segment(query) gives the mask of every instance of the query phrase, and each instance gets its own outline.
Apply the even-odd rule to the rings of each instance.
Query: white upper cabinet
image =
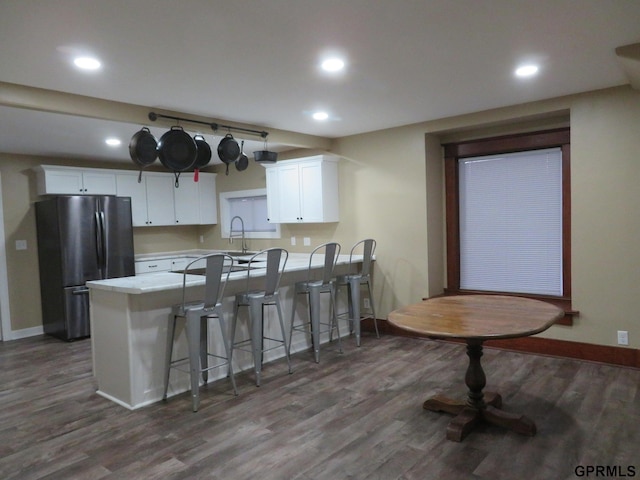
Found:
[[[45,195],[49,194],[58,195],[116,195],[116,176],[114,172],[106,169],[85,169],[70,167],[41,165],[37,170],[38,175],[38,195]]]
[[[130,196],[132,200],[133,226],[198,225],[213,224],[217,223],[217,212],[215,178],[217,174],[199,173],[199,181],[195,182],[185,174],[181,177],[178,188],[175,187],[175,175],[156,172],[144,172],[142,176],[142,183],[137,183],[138,173],[130,172],[122,172],[117,174],[118,196]]]
[[[199,224],[204,225],[219,223],[218,222],[216,186],[216,174],[206,173],[199,172],[199,182],[197,182],[198,192],[199,216]]]
[[[173,190],[175,213],[175,223],[179,225],[200,224],[199,193],[199,182],[195,182],[185,174],[180,180],[178,189],[174,186]]]
[[[175,185],[176,180],[173,173],[155,172],[140,172],[132,170],[98,169],[42,165],[36,168],[38,183],[38,195],[117,195],[131,198],[132,218],[133,226],[205,225],[217,224],[216,174],[199,172],[199,182],[194,182],[191,172],[181,175],[178,189]]]
[[[272,167],[266,169],[266,179],[267,201],[267,214],[268,216],[267,221],[270,223],[282,223],[280,218],[281,218],[279,206],[280,205],[279,194],[280,191],[279,186],[279,175],[278,177],[279,169]]]
[[[146,190],[146,181],[144,175],[139,183],[139,174],[135,172],[123,171],[116,174],[117,196],[131,197],[132,221],[133,226],[143,226],[148,225],[147,201]]]
[[[274,165],[265,166],[266,170],[268,209],[269,223],[316,223],[335,222],[339,221],[338,162],[338,158],[324,155],[281,161]]]

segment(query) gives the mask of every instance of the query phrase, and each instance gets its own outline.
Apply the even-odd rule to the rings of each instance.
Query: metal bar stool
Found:
[[[170,369],[174,368],[190,374],[192,403],[193,412],[197,412],[199,405],[199,376],[202,375],[203,383],[207,383],[209,370],[227,365],[234,392],[237,396],[237,391],[231,362],[230,347],[223,319],[222,300],[224,293],[224,288],[233,265],[233,258],[224,254],[211,254],[199,258],[189,263],[186,267],[183,274],[182,303],[173,306],[168,331],[165,370],[165,381],[163,398],[166,402],[169,383]],[[186,302],[187,275],[195,268],[201,268],[202,263],[206,264],[205,281],[205,294],[203,300],[192,302]],[[173,346],[177,320],[180,316],[185,319],[188,348],[188,357],[172,360]],[[208,352],[208,322],[209,318],[218,318],[223,343],[225,351],[225,356]],[[211,366],[207,365],[209,356],[225,361]],[[190,367],[187,371],[179,367],[186,364]]]
[[[347,286],[348,292],[348,311],[337,314],[337,318],[348,317],[351,334],[355,331],[357,347],[361,345],[361,320],[368,318],[373,318],[377,338],[380,338],[378,328],[374,302],[372,294],[371,269],[372,258],[374,254],[376,246],[376,240],[369,238],[357,242],[352,248],[350,253],[349,270],[350,273],[337,276],[335,280],[336,288],[336,296],[341,286]],[[365,284],[367,287],[370,306],[368,313],[364,315],[360,308],[361,300],[361,286]],[[355,272],[357,263],[353,263],[353,257],[361,250],[363,257],[360,273]]]
[[[253,356],[256,385],[260,387],[263,357],[263,353],[283,346],[288,365],[289,373],[292,373],[279,293],[280,280],[288,258],[288,252],[281,248],[271,248],[254,254],[248,262],[246,291],[236,295],[234,313],[231,329],[231,356],[235,349],[251,352]],[[282,339],[276,339],[264,335],[264,306],[275,306],[276,308],[282,335]],[[249,308],[250,337],[239,341],[235,341],[235,335],[239,310],[243,305]],[[250,282],[252,269],[265,267],[265,254],[266,256],[266,268],[264,290],[250,290]],[[278,344],[265,347],[264,340]]]
[[[338,341],[339,350],[342,354],[342,347],[335,309],[335,288],[332,279],[334,270],[340,251],[340,244],[330,241],[315,248],[310,255],[307,280],[296,283],[292,308],[289,348],[291,348],[292,335],[294,330],[306,332],[309,324],[315,361],[319,363],[319,356],[320,334],[329,332],[331,342],[334,328],[336,330]],[[296,326],[295,322],[297,300],[300,294],[304,294],[308,296],[309,319]],[[320,316],[320,297],[322,293],[328,293],[330,298],[330,318],[328,322],[322,322]],[[324,259],[320,279],[314,279],[314,271],[317,272],[317,256],[324,253]],[[327,328],[321,331],[321,327]]]

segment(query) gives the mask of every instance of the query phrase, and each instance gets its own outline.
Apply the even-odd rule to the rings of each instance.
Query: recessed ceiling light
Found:
[[[324,60],[321,64],[322,69],[328,72],[336,72],[341,71],[345,66],[345,62],[341,59],[336,57],[332,57]]]
[[[119,139],[115,138],[107,138],[105,141],[105,142],[108,146],[115,147],[121,145],[121,141]]]
[[[535,75],[538,71],[539,69],[537,65],[529,64],[531,65],[524,65],[520,67],[515,70],[515,75],[519,77],[529,77]]]
[[[85,70],[98,70],[101,66],[101,62],[95,58],[91,57],[78,57],[74,59],[74,64],[79,68]]]
[[[318,112],[313,113],[312,117],[316,120],[321,121],[327,120],[329,117],[328,113],[322,111],[318,111]]]

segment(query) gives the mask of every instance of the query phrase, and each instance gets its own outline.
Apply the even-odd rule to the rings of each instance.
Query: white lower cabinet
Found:
[[[171,259],[148,259],[150,260],[136,261],[135,264],[135,274],[138,275],[148,273],[163,272],[170,271],[172,268]]]
[[[267,200],[268,218],[270,223],[316,223],[335,222],[339,221],[338,162],[338,158],[325,155],[315,156],[292,160],[282,161],[274,165],[266,165]]]
[[[159,272],[180,272],[184,270],[188,264],[198,258],[197,256],[181,256],[179,257],[173,257],[169,258],[165,257],[157,258],[147,258],[143,260],[139,260],[135,261],[135,271],[136,275]],[[191,268],[202,268],[206,265],[204,261],[194,263]]]

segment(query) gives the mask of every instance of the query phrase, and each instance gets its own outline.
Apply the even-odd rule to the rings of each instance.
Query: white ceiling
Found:
[[[640,42],[640,0],[117,0],[5,0],[0,2],[0,82],[13,83],[235,122],[332,138],[629,83],[614,53],[616,47]],[[127,141],[141,126],[0,106],[0,151],[6,152],[128,160]],[[347,60],[346,72],[337,76],[323,75],[317,67],[322,56],[329,51],[341,52]],[[74,53],[90,53],[100,58],[104,65],[98,73],[81,73],[70,65]],[[520,81],[511,74],[516,66],[531,60],[541,64],[538,77]],[[112,131],[122,136],[123,146],[115,152],[103,147],[103,134]],[[328,111],[329,121],[315,122],[309,114],[318,108]],[[247,152],[263,148],[260,138],[246,147]],[[206,138],[215,146],[221,136]],[[269,145],[270,149],[286,149],[284,145]]]

